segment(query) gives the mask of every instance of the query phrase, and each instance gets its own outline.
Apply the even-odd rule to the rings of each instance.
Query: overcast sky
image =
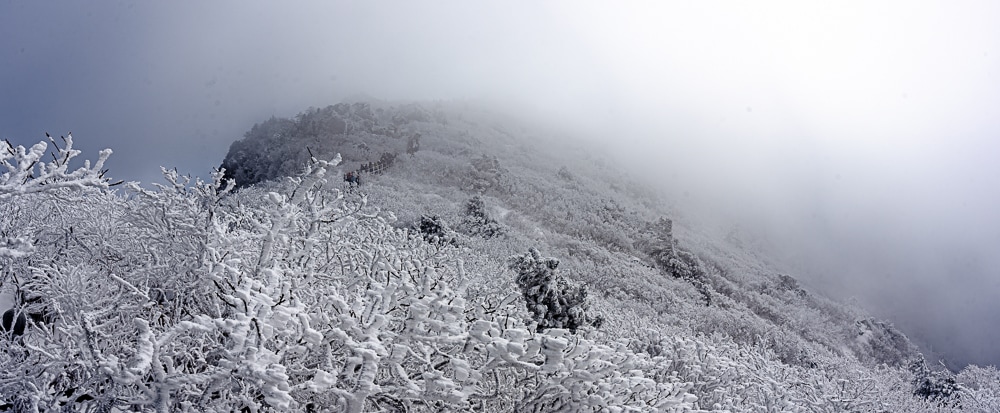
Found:
[[[809,282],[844,297],[854,296],[944,353],[952,363],[999,363],[1000,307],[1000,161],[1000,3],[992,1],[922,2],[903,1],[811,2],[471,2],[467,1],[303,2],[7,2],[0,3],[0,137],[26,146],[45,135],[70,132],[92,158],[98,149],[112,146],[111,175],[125,180],[156,181],[160,164],[201,176],[219,164],[230,144],[254,124],[272,115],[291,116],[309,106],[324,106],[360,92],[381,99],[486,98],[505,102],[615,143],[608,145],[669,185],[768,227],[779,238],[796,240],[794,251],[815,267]]]

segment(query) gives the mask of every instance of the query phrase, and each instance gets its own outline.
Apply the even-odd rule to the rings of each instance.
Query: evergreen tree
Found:
[[[537,330],[542,331],[552,328],[563,328],[575,332],[581,327],[588,325],[599,327],[603,321],[601,317],[588,314],[589,306],[587,300],[588,290],[580,286],[572,286],[556,271],[560,260],[550,257],[542,257],[537,249],[531,248],[527,254],[511,257],[510,268],[518,272],[516,281],[526,302],[528,310],[532,313],[534,320],[538,323]]]

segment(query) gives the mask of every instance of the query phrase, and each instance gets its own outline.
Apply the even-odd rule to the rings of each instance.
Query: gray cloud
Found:
[[[637,2],[613,6],[595,2],[294,2],[160,2],[34,4],[6,2],[0,17],[0,136],[22,143],[71,130],[88,154],[108,145],[117,151],[109,165],[115,178],[154,181],[160,164],[203,176],[220,162],[229,145],[254,123],[272,115],[290,116],[309,106],[324,106],[358,92],[385,99],[489,98],[600,140],[669,192],[768,232],[808,264],[812,283],[846,297],[853,295],[924,339],[955,362],[998,363],[1000,354],[989,345],[999,339],[990,327],[1000,311],[992,298],[1000,291],[996,253],[1000,244],[1000,171],[995,159],[1000,150],[1000,98],[995,92],[1000,72],[1000,31],[991,19],[1000,13],[995,3],[925,6],[909,3],[798,5]]]

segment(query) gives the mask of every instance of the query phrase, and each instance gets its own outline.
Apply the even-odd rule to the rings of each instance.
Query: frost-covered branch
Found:
[[[81,189],[87,187],[108,188],[108,179],[103,176],[103,165],[113,152],[109,149],[100,150],[98,160],[92,166],[89,160],[85,161],[83,166],[71,171],[69,163],[82,152],[73,148],[73,135],[67,135],[64,139],[64,144],[61,148],[50,136],[49,139],[56,151],[52,155],[52,160],[48,162],[43,161],[48,145],[44,140],[29,148],[14,146],[8,141],[0,142],[0,165],[4,170],[0,175],[0,201],[16,196],[65,188]]]
[[[0,202],[7,202],[16,197],[40,193],[49,193],[54,195],[58,189],[80,189],[91,187],[106,189],[109,185],[102,169],[105,162],[112,152],[109,148],[100,152],[97,162],[92,166],[89,160],[81,167],[71,171],[69,167],[70,161],[81,153],[73,147],[72,135],[67,135],[64,139],[64,144],[61,148],[50,136],[49,139],[56,151],[52,153],[52,160],[48,162],[43,161],[48,145],[44,140],[28,148],[12,145],[8,140],[0,141]],[[16,237],[9,236],[0,236],[0,258],[23,258],[34,252],[35,248],[29,237],[25,236]]]

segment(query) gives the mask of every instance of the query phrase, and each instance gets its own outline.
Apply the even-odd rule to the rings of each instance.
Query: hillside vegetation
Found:
[[[0,409],[15,411],[538,411],[896,412],[1000,410],[1000,372],[972,365],[957,375],[929,368],[908,338],[889,324],[803,288],[792,275],[780,273],[737,238],[719,239],[665,208],[668,202],[577,141],[478,106],[460,103],[401,104],[355,102],[308,110],[293,119],[272,118],[256,125],[232,146],[219,171],[207,183],[164,170],[165,183],[151,190],[132,182],[126,191],[115,191],[101,172],[105,151],[94,165],[71,169],[72,137],[56,147],[50,163],[41,159],[51,147],[0,145],[0,259],[3,288],[17,297],[0,354]]]

